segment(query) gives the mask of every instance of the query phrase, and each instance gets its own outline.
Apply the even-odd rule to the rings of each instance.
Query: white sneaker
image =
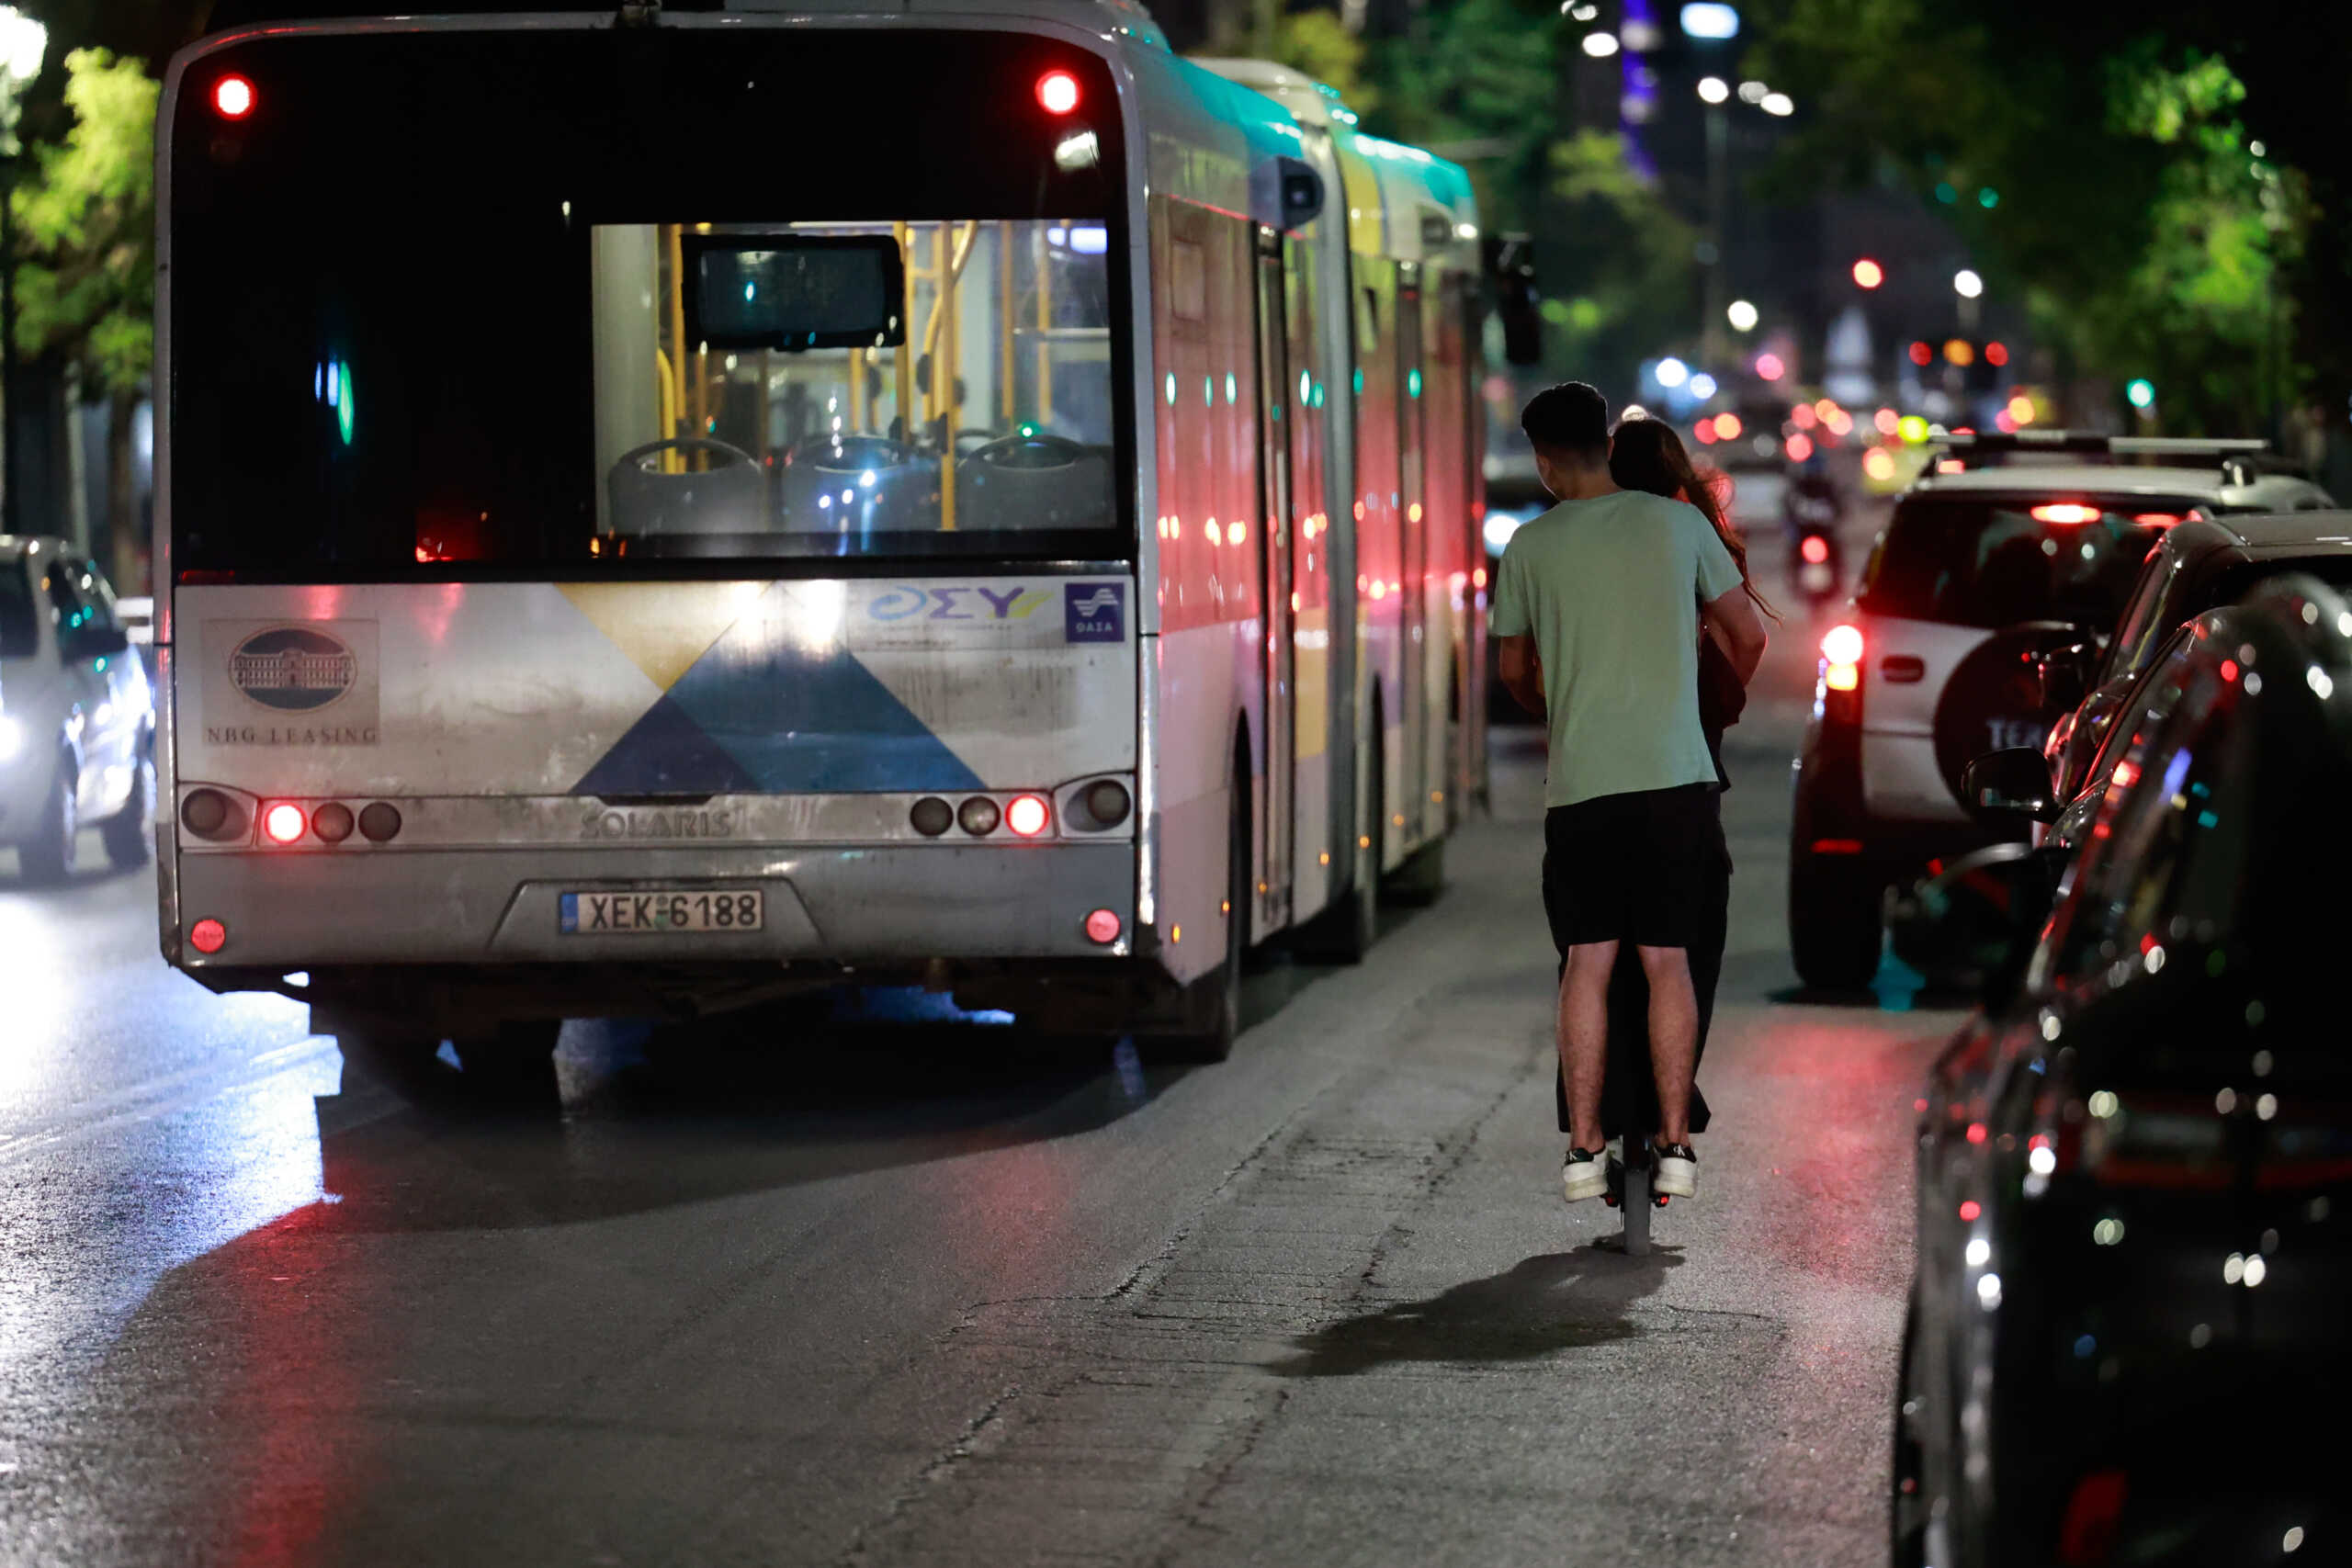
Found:
[[[1697,1162],[1695,1153],[1688,1144],[1675,1145],[1661,1144],[1653,1146],[1653,1191],[1660,1196],[1695,1198]]]
[[[1564,1160],[1562,1175],[1565,1196],[1567,1201],[1573,1202],[1601,1197],[1607,1190],[1607,1163],[1604,1152],[1590,1152],[1571,1146]]]

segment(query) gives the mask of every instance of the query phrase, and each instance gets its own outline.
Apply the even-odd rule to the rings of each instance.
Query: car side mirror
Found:
[[[1496,312],[1502,329],[1505,360],[1511,365],[1525,367],[1540,364],[1543,357],[1541,312],[1532,240],[1525,234],[1488,234],[1483,242],[1485,265],[1494,290]]]
[[[1897,896],[1889,920],[1891,942],[1895,954],[1937,987],[1974,989],[1988,1006],[2001,1006],[2014,991],[2053,904],[2064,858],[2055,851],[2007,842],[1975,852]]]
[[[117,626],[94,625],[62,635],[60,639],[61,651],[66,658],[76,660],[107,658],[127,653],[130,646],[127,634]]]
[[[2043,713],[2053,716],[2075,709],[2088,693],[2104,652],[2096,641],[2088,640],[2045,651],[2036,661]]]
[[[2038,748],[2006,748],[1981,756],[1967,763],[1962,773],[1962,797],[1973,812],[1990,818],[2020,817],[2041,823],[2055,819],[2057,808],[2047,760]]]

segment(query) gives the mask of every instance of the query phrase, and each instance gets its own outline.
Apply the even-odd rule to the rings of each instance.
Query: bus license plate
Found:
[[[763,925],[764,896],[762,890],[659,889],[649,891],[608,892],[563,892],[560,897],[560,931],[561,934],[595,935],[654,933],[721,933],[762,931]]]

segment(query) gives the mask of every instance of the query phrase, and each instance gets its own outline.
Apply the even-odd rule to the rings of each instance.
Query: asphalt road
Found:
[[[564,1039],[561,1116],[488,1112],[448,1080],[395,1090],[346,1066],[288,1001],[214,998],[161,966],[146,877],[94,877],[62,894],[0,882],[0,1562],[10,1563],[1483,1563],[1865,1564],[1882,1560],[1889,1393],[1907,1273],[1910,1100],[1947,1016],[1794,1001],[1781,922],[1789,761],[1811,676],[1803,626],[1782,632],[1731,752],[1735,913],[1721,1010],[1702,1077],[1718,1119],[1702,1143],[1702,1198],[1661,1213],[1650,1258],[1611,1253],[1614,1212],[1560,1203],[1552,1110],[1551,964],[1537,898],[1541,761],[1526,730],[1498,739],[1493,816],[1461,833],[1442,901],[1395,919],[1372,964],[1352,971],[1270,965],[1250,982],[1251,1027],[1227,1065],[1149,1068],[1127,1050],[1062,1046],[901,997],[829,1023],[763,1017],[692,1032],[574,1025]]]

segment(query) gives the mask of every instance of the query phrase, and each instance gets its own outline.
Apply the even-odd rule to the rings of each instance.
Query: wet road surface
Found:
[[[146,877],[93,877],[60,894],[0,880],[0,1554],[6,1563],[1537,1563],[1644,1553],[1679,1564],[1863,1564],[1883,1560],[1888,1393],[1908,1275],[1909,1100],[1948,1015],[1795,1001],[1782,928],[1788,760],[1803,723],[1809,637],[1784,629],[1732,748],[1733,935],[1703,1083],[1716,1110],[1697,1201],[1667,1210],[1646,1260],[1609,1252],[1614,1212],[1559,1201],[1549,1021],[1553,962],[1537,902],[1541,761],[1529,730],[1498,737],[1494,816],[1460,834],[1441,902],[1393,919],[1372,964],[1352,972],[1270,964],[1250,982],[1251,1027],[1227,1065],[1176,1070],[898,997],[831,1021],[763,1015],[689,1031],[575,1024],[560,1051],[561,1113],[486,1108],[454,1073],[392,1087],[344,1062],[289,1000],[214,998],[161,966]]]

